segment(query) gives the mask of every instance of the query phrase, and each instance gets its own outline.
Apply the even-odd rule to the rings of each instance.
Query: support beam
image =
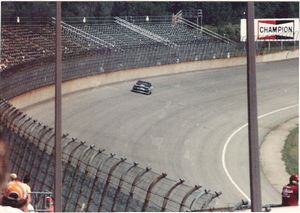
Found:
[[[250,180],[251,206],[251,211],[256,212],[262,211],[261,194],[260,174],[259,159],[258,129],[257,110],[257,105],[256,82],[256,63],[255,61],[256,53],[254,37],[254,2],[248,2],[247,17],[247,85],[248,107],[248,123],[249,151],[249,158]]]
[[[57,0],[56,5],[56,54],[55,77],[55,185],[54,189],[55,193],[55,212],[62,212],[62,156],[61,137],[62,133],[61,126],[61,93],[62,71],[62,63],[61,32],[61,2]]]

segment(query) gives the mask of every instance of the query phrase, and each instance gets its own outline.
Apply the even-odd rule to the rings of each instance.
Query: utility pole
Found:
[[[55,212],[62,212],[62,154],[61,137],[62,133],[61,126],[61,103],[62,105],[61,97],[61,93],[62,71],[62,61],[61,38],[61,2],[57,0],[56,5],[56,54],[55,77],[55,185],[54,189],[55,193]]]
[[[248,108],[248,126],[249,148],[249,158],[250,180],[251,206],[251,212],[258,212],[262,211],[261,190],[260,176],[259,155],[258,131],[257,108],[256,80],[256,70],[255,61],[256,53],[254,35],[254,2],[248,2],[247,16],[247,86]]]

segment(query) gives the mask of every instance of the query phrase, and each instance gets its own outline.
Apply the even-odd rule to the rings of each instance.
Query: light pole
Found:
[[[61,137],[62,133],[61,126],[61,93],[62,71],[62,61],[61,38],[61,2],[57,0],[56,5],[56,53],[55,76],[55,181],[54,185],[55,203],[55,212],[62,212],[62,156]]]
[[[256,72],[255,61],[256,53],[255,49],[254,30],[254,2],[248,2],[247,16],[247,87],[248,109],[248,126],[249,148],[249,159],[250,181],[251,205],[251,211],[256,212],[260,212],[262,209],[260,176],[259,157],[258,129],[257,112],[257,105],[256,82]]]

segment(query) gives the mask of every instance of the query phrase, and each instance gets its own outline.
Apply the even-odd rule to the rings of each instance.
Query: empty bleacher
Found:
[[[159,21],[151,22],[143,21],[132,23],[124,20],[125,24],[122,24],[122,19],[116,17],[109,22],[101,23],[63,23],[62,34],[62,46],[63,56],[71,57],[77,54],[92,54],[99,55],[99,64],[114,63],[118,64],[121,68],[153,66],[158,64],[175,63],[184,61],[188,61],[226,57],[228,51],[234,51],[234,46],[209,35],[201,32],[182,23],[173,24],[167,21],[157,22]],[[24,63],[41,58],[53,57],[55,53],[55,36],[54,19],[42,24],[3,24],[1,34],[1,70],[14,65]],[[133,28],[126,26],[126,23],[132,26]],[[101,65],[102,68],[108,65]],[[109,67],[115,67],[110,64]],[[118,19],[121,20],[118,24]],[[156,37],[161,39],[154,39]]]
[[[29,61],[37,59],[43,57],[51,56],[55,54],[55,31],[53,26],[49,25],[2,25],[1,34],[1,64],[5,63],[7,67]],[[77,43],[72,41],[72,39],[67,37],[68,36],[63,36],[62,43],[62,51],[66,54],[73,53],[82,49],[85,49],[85,47]]]

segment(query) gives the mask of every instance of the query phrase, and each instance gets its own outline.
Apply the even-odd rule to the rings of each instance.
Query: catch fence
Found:
[[[142,168],[136,163],[128,163],[125,158],[117,158],[114,153],[108,154],[103,150],[99,150],[64,133],[62,137],[63,155],[63,211],[186,211],[206,209],[213,207],[217,197],[222,193],[212,192],[199,185],[192,187],[184,183],[184,180],[175,181],[167,177],[165,173],[160,174],[155,172],[150,168]],[[32,191],[52,192],[54,185],[54,130],[33,119],[14,107],[7,101],[0,99],[0,126],[11,148],[10,156],[11,170],[21,176],[30,175],[32,182]]]
[[[149,168],[140,168],[137,163],[128,163],[125,158],[118,158],[113,154],[108,154],[66,134],[62,136],[63,150],[63,211],[193,211],[213,208],[216,200],[220,193],[212,192],[198,185],[193,187],[186,185],[183,180],[175,181],[167,177],[164,173],[160,174],[153,171]],[[132,28],[141,26],[144,30],[137,28],[144,36],[118,25],[114,21],[110,21],[108,25],[98,24],[90,26],[65,20],[69,24],[73,24],[77,29],[71,28],[63,31],[63,77],[64,81],[116,71],[154,66],[158,69],[161,65],[204,60],[245,56],[245,48],[244,43],[237,43],[233,44],[217,40],[181,25],[171,25],[169,19],[161,22],[151,18],[149,24],[139,21],[135,21],[136,27],[126,23]],[[10,20],[4,21],[2,26],[0,84],[0,97],[9,99],[19,95],[54,83],[55,52],[54,41],[54,28],[50,21],[42,19],[37,24],[30,21],[17,24],[11,24]],[[11,148],[10,159],[12,163],[12,171],[16,172],[21,178],[30,173],[33,191],[46,192],[53,192],[54,170],[54,132],[53,128],[46,126],[15,108],[3,99],[0,99],[0,125]],[[269,46],[265,43],[257,43],[256,50],[258,55],[276,51],[295,49],[297,43],[287,42],[283,44],[279,43],[273,43]],[[170,42],[166,44],[155,42],[148,37],[154,33],[155,38],[161,37]],[[110,47],[101,46],[101,41]],[[107,24],[107,19],[102,21]]]

